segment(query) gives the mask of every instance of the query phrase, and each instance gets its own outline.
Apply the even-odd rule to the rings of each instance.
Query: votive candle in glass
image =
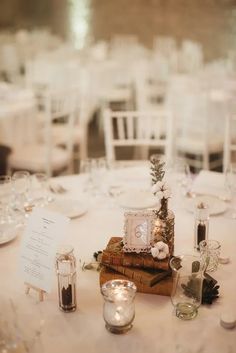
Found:
[[[134,283],[130,281],[117,279],[109,281],[103,284],[101,290],[104,300],[103,315],[106,325],[107,330],[113,333],[118,334],[124,333],[132,328],[132,323],[134,319],[135,315],[135,309],[134,302],[135,294],[137,289]]]

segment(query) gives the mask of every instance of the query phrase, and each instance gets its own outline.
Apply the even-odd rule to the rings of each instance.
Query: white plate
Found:
[[[133,209],[143,209],[155,207],[157,205],[158,201],[156,197],[154,197],[150,191],[131,189],[133,190],[123,191],[120,195],[116,196],[116,201],[118,205],[124,208]]]
[[[208,204],[209,208],[209,214],[211,215],[215,215],[220,214],[225,212],[227,208],[226,203],[218,198],[210,195],[197,195],[197,196],[191,199],[186,200],[186,209],[191,212],[194,212],[197,205],[198,204],[201,202]]]
[[[88,211],[88,207],[86,203],[82,201],[66,199],[58,199],[49,204],[48,207],[51,210],[62,214],[72,219],[75,218],[79,217],[83,215]]]
[[[11,226],[12,227],[6,226],[6,227],[2,225],[0,227],[0,245],[2,245],[11,241],[16,238],[18,234],[18,230],[15,224]]]

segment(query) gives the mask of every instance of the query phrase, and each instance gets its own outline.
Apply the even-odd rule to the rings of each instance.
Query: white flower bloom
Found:
[[[154,247],[151,248],[151,253],[154,258],[158,257],[159,252],[158,248]]]
[[[168,188],[169,189],[165,189],[163,192],[164,198],[168,198],[171,197],[171,190]]]
[[[155,245],[155,247],[159,249],[161,251],[163,251],[165,247],[165,243],[162,241],[158,241]]]
[[[165,198],[169,198],[171,195],[171,191],[169,187],[165,182],[160,181],[158,182],[152,186],[152,191],[156,197],[157,196],[160,199]]]
[[[160,251],[157,257],[159,260],[165,259],[167,256],[167,254],[165,252],[161,251]]]
[[[167,244],[162,241],[158,241],[160,242],[155,243],[153,247],[151,249],[151,253],[153,257],[158,259],[161,260],[166,258],[169,254],[169,248]]]
[[[160,191],[163,186],[164,183],[161,181],[159,181],[152,186],[152,191],[154,194],[159,191]]]

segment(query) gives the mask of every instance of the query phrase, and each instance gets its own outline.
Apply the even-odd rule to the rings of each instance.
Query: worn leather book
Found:
[[[138,292],[149,294],[155,294],[159,295],[170,296],[172,289],[172,276],[170,276],[152,286],[149,286],[138,281],[133,279],[132,281],[135,283]],[[104,265],[101,269],[100,274],[100,286],[101,286],[106,282],[110,280],[119,279],[124,279],[129,280],[129,278],[122,274],[116,271],[110,269],[105,266]]]
[[[169,271],[169,258],[162,260],[154,259],[152,255],[148,253],[142,253],[138,254],[134,253],[125,253],[123,250],[122,241],[122,237],[112,237],[109,242],[105,250],[103,250],[101,261],[104,265],[120,266],[135,267],[144,269],[146,268],[162,270]]]
[[[160,270],[146,269],[146,270],[138,268],[132,267],[118,266],[110,265],[105,266],[109,269],[113,270],[120,273],[124,275],[128,278],[133,281],[134,280],[137,282],[144,284],[148,286],[152,286],[167,277],[171,275],[171,270],[166,271]]]

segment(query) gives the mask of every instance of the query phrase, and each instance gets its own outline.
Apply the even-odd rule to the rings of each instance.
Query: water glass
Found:
[[[103,316],[105,321],[107,330],[110,332],[117,334],[125,333],[132,328],[132,323],[134,319],[135,315],[135,309],[134,302],[135,294],[137,289],[134,283],[130,281],[126,280],[120,280],[118,279],[109,281],[103,284],[101,290],[104,300],[103,312]]]
[[[12,184],[14,199],[14,206],[15,210],[17,210],[24,213],[24,212],[29,200],[30,179],[30,173],[27,171],[17,171],[13,173],[12,180]]]
[[[101,157],[99,158],[88,158],[84,160],[81,161],[80,168],[80,173],[84,173],[86,175],[85,184],[85,191],[90,191],[95,195],[99,194],[101,191],[101,182],[103,179],[107,170],[107,162],[105,157]]]
[[[202,240],[199,245],[201,257],[204,262],[205,260],[206,266],[206,272],[212,272],[216,271],[218,267],[220,254],[221,248],[221,246],[219,242],[215,240]]]
[[[0,178],[0,241],[2,242],[9,240],[13,238],[16,230],[16,220],[15,216],[13,212],[12,203],[12,186],[11,177],[6,175],[1,175]]]
[[[197,256],[187,255],[181,255],[183,256],[173,257],[170,261],[170,266],[172,270],[173,274],[173,284],[171,296],[172,303],[175,308],[175,312],[177,317],[183,320],[189,320],[195,318],[197,315],[199,306],[201,305],[202,296],[202,292],[203,274],[205,267],[205,265],[201,258]]]
[[[11,177],[6,175],[0,175],[0,223],[4,223],[5,222],[9,219],[10,215],[10,208],[12,193],[12,188]]]
[[[30,197],[32,206],[34,206],[43,207],[48,204],[49,200],[49,188],[48,184],[49,180],[47,175],[44,173],[36,173],[31,176],[31,184]]]
[[[93,188],[92,181],[91,173],[92,167],[92,160],[91,158],[87,158],[85,159],[80,161],[80,174],[82,174],[85,176],[84,185],[84,191],[89,191]]]
[[[180,188],[182,194],[186,195],[186,194],[191,192],[192,183],[192,179],[189,165],[186,163],[185,159],[181,158],[177,158],[174,164],[174,173],[176,177],[176,179],[177,187]]]

